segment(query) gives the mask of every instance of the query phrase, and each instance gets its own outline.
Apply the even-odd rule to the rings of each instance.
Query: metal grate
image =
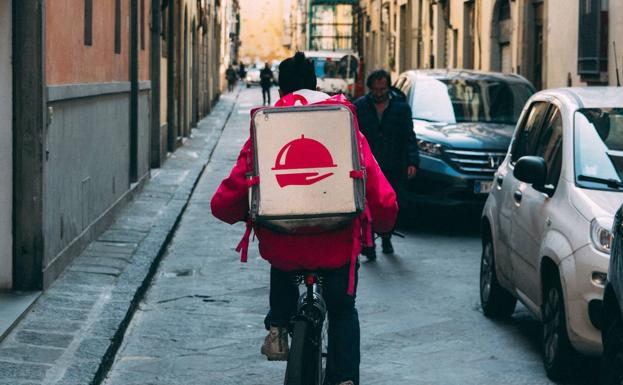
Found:
[[[506,156],[506,152],[498,151],[491,151],[481,150],[477,151],[469,150],[451,150],[444,150],[444,154],[451,165],[461,172],[468,174],[488,176],[492,175],[495,172]]]

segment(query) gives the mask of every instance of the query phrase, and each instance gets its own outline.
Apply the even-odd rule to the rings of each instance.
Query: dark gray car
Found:
[[[623,384],[623,263],[623,205],[616,213],[612,231],[612,237],[611,252],[607,284],[604,293],[604,316],[602,322],[602,341],[603,345],[602,368],[600,375],[601,383],[605,385]]]
[[[395,84],[407,97],[412,110],[412,115],[420,153],[420,166],[416,177],[408,183],[406,197],[407,203],[419,203],[449,206],[470,204],[482,206],[493,185],[493,174],[505,156],[517,121],[526,101],[535,91],[530,82],[518,75],[507,75],[498,73],[462,70],[413,70],[401,74]]]

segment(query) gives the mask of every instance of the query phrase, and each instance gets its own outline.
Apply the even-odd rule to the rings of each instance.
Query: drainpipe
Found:
[[[131,0],[130,3],[130,182],[133,183],[138,180],[138,93],[138,7],[137,0]]]
[[[151,9],[151,47],[151,66],[150,70],[151,88],[151,106],[150,145],[151,157],[150,166],[157,169],[161,164],[161,149],[160,120],[161,97],[160,93],[161,55],[161,40],[160,35],[162,27],[161,26],[160,0],[152,0]]]
[[[175,64],[175,52],[174,48],[175,42],[175,7],[178,3],[169,0],[168,6],[167,39],[167,150],[173,152],[175,148],[176,135],[175,130],[175,102],[174,98]]]

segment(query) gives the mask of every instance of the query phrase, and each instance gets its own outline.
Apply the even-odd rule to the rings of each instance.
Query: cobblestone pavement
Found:
[[[235,94],[224,96],[210,115],[201,121],[185,144],[168,158],[162,168],[151,171],[151,178],[135,190],[133,199],[118,215],[113,224],[79,256],[37,301],[32,308],[0,344],[0,385],[40,384],[76,385],[97,383],[99,374],[106,372],[131,316],[151,279],[152,271],[165,249],[166,244],[185,208],[193,188],[210,157],[234,105]]]
[[[218,183],[229,171],[248,132],[248,112],[261,98],[259,88],[243,89],[238,99],[227,93],[210,116],[202,121],[190,140],[170,158],[162,169],[152,171],[152,177],[107,232],[91,245],[43,295],[16,328],[0,344],[0,385],[94,384],[117,385],[234,384],[267,385],[283,383],[284,363],[267,361],[258,353],[264,334],[262,321],[268,306],[268,264],[260,258],[253,242],[247,264],[241,264],[234,250],[245,228],[241,224],[230,226],[219,222],[210,215],[209,200]],[[478,298],[479,238],[475,213],[418,211],[418,220],[400,227],[406,238],[395,238],[395,256],[380,256],[376,262],[362,261],[358,299],[362,333],[362,385],[401,384],[407,385],[552,384],[545,376],[539,351],[539,324],[521,307],[507,322],[491,322],[481,314]],[[571,385],[591,384],[595,374],[595,362],[583,358],[574,370]]]
[[[478,293],[480,246],[476,213],[464,220],[456,213],[421,213],[416,223],[404,226],[405,239],[395,238],[395,256],[380,256],[376,262],[362,262],[358,298],[362,335],[362,384],[446,385],[495,384],[552,384],[545,376],[539,351],[539,324],[521,307],[508,322],[491,322],[480,311]],[[265,333],[262,322],[268,305],[268,264],[259,257],[255,242],[251,247],[248,264],[241,264],[234,249],[244,230],[243,224],[232,226],[219,222],[210,215],[209,201],[220,180],[228,174],[248,133],[248,115],[250,107],[259,101],[259,89],[243,91],[212,158],[196,189],[150,289],[135,316],[105,385],[190,384],[235,384],[266,385],[283,383],[285,363],[267,361],[258,353]],[[595,370],[583,370],[572,384],[589,384]]]

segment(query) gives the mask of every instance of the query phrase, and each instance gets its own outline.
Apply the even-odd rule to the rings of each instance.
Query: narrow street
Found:
[[[481,313],[478,294],[480,244],[476,215],[458,221],[449,214],[423,213],[416,224],[403,226],[401,230],[407,237],[395,239],[395,256],[380,255],[376,262],[361,261],[358,301],[362,333],[361,384],[550,384],[543,369],[539,349],[539,325],[521,305],[510,321],[496,323],[485,318]],[[248,132],[248,114],[251,107],[257,105],[261,95],[259,88],[242,89],[236,106],[209,164],[199,182],[151,287],[135,315],[105,385],[160,384],[278,384],[283,381],[284,363],[267,361],[258,353],[265,334],[262,321],[268,306],[268,264],[258,256],[256,244],[252,243],[248,264],[241,264],[234,249],[243,232],[243,225],[229,226],[211,217],[209,201],[221,179],[227,175]],[[591,375],[586,372],[572,384],[587,384]]]

